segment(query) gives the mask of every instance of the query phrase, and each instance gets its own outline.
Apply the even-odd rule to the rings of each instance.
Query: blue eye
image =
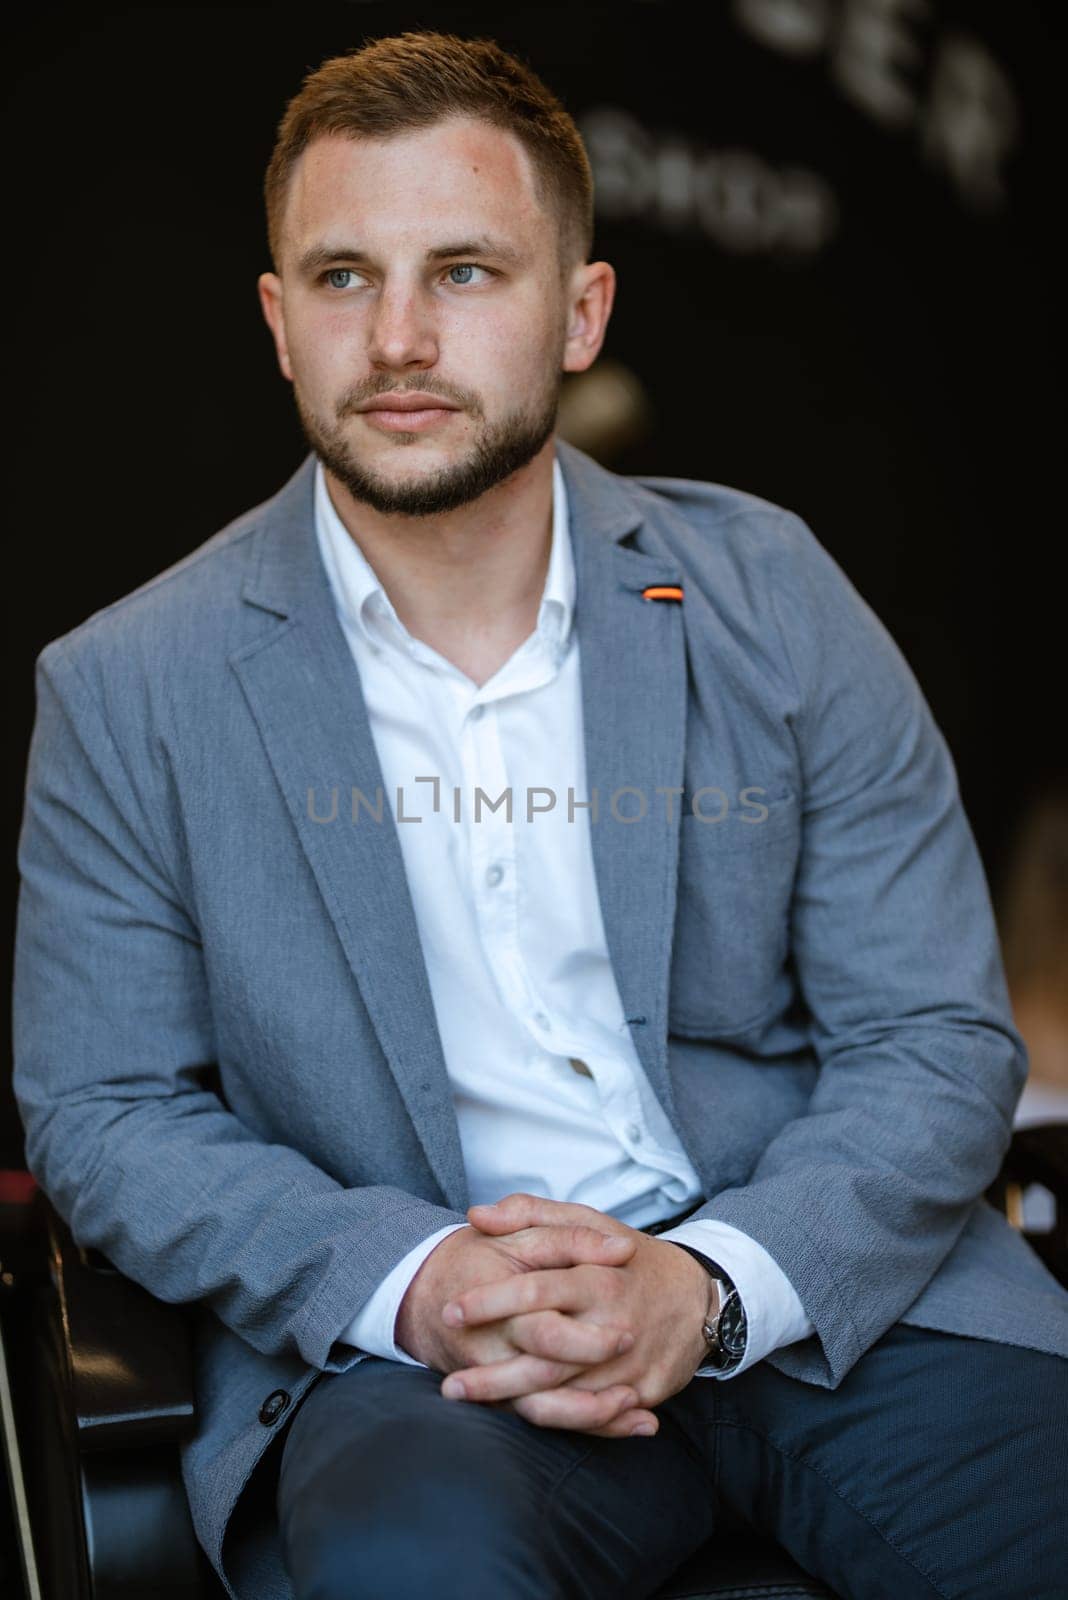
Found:
[[[478,272],[488,273],[490,269],[471,263],[460,263],[446,269],[448,274],[459,272],[465,273]],[[470,278],[465,278],[463,283],[468,283],[472,281]]]
[[[331,287],[340,288],[348,287],[348,284],[339,284],[331,281],[338,276],[353,276],[353,269],[341,268],[335,268],[328,271],[323,275]]]

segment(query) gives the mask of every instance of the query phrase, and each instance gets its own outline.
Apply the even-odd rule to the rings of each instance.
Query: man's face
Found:
[[[528,463],[553,433],[563,366],[587,367],[597,350],[567,360],[573,294],[561,285],[556,224],[536,200],[527,154],[514,136],[465,117],[387,139],[319,138],[306,149],[291,179],[284,218],[281,280],[264,274],[259,290],[310,446],[353,497],[383,514],[432,515],[466,504]],[[443,406],[403,419],[363,408],[380,396],[418,393],[438,398]]]

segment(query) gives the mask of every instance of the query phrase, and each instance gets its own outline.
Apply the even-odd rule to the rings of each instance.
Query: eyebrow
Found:
[[[524,260],[523,254],[511,245],[487,235],[480,235],[435,247],[427,251],[424,259],[429,263],[461,256],[489,257],[512,266],[519,266]],[[357,245],[327,241],[311,247],[300,256],[298,264],[299,274],[307,276],[339,260],[363,263],[370,263],[374,257]]]

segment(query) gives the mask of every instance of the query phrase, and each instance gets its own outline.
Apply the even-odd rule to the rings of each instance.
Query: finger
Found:
[[[601,1437],[625,1438],[638,1434],[648,1436],[659,1431],[660,1422],[655,1412],[640,1405],[639,1398],[633,1384],[619,1379],[606,1383],[600,1391],[590,1381],[598,1376],[596,1369],[588,1369],[564,1381],[557,1392],[568,1395],[585,1390],[592,1393],[608,1392],[624,1394],[628,1387],[632,1392],[632,1403],[624,1402],[613,1418],[603,1425],[579,1428],[574,1424],[553,1424],[574,1428]],[[517,1409],[519,1402],[510,1400],[509,1405]]]
[[[620,1438],[635,1436],[650,1436],[659,1430],[659,1420],[652,1411],[636,1408],[632,1408],[623,1411],[615,1420],[602,1428],[584,1430],[599,1437]]]
[[[448,1375],[442,1382],[441,1393],[446,1399],[485,1403],[523,1396],[554,1387],[582,1371],[581,1365],[548,1360],[529,1355],[520,1355],[513,1358],[477,1367],[460,1369]]]
[[[621,1385],[594,1393],[574,1387],[556,1387],[512,1399],[512,1407],[523,1417],[536,1426],[561,1428],[589,1432],[605,1429],[626,1412],[638,1409],[638,1395],[632,1386]]]
[[[609,1219],[595,1208],[572,1202],[560,1202],[523,1192],[515,1192],[492,1204],[468,1207],[468,1217],[472,1224],[485,1232],[500,1233],[536,1225],[584,1224],[594,1226]]]
[[[593,1437],[613,1437],[650,1436],[659,1431],[659,1419],[651,1411],[632,1408],[625,1411],[613,1422],[602,1428],[574,1429],[569,1431],[581,1431]],[[522,1403],[522,1396],[518,1398],[486,1403],[488,1408],[506,1410],[521,1414],[518,1408]]]
[[[568,1268],[561,1270],[519,1272],[501,1280],[476,1286],[450,1299],[442,1308],[442,1320],[447,1327],[473,1326],[526,1313],[554,1309],[564,1311],[586,1310],[591,1306],[596,1287],[581,1277],[579,1269]]]
[[[634,1333],[620,1326],[604,1325],[581,1321],[554,1310],[519,1315],[509,1320],[505,1333],[520,1351],[554,1361],[577,1363],[583,1368],[604,1362],[612,1357],[624,1354],[634,1345]]]
[[[564,1267],[584,1262],[622,1265],[632,1257],[638,1244],[636,1232],[631,1236],[621,1233],[610,1233],[585,1224],[536,1225],[531,1228],[517,1231],[508,1243],[509,1250],[531,1270]]]

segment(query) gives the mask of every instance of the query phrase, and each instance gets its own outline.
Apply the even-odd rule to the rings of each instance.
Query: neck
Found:
[[[353,498],[328,469],[325,473],[329,495],[344,526],[376,574],[404,626],[414,636],[432,644],[463,634],[488,640],[534,629],[548,569],[552,534],[554,442],[552,436],[527,465],[471,503],[437,517],[384,516]]]

